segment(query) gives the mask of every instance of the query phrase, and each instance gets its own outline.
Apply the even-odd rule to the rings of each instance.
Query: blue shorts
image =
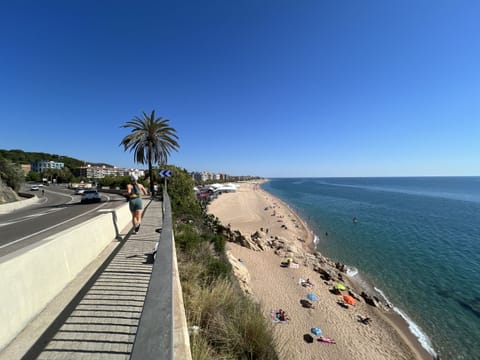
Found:
[[[143,205],[142,200],[140,197],[138,197],[129,200],[129,207],[131,212],[137,211],[143,209]]]

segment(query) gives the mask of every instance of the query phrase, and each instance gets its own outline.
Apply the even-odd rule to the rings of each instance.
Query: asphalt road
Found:
[[[125,204],[125,198],[119,195],[114,194],[100,193],[102,198],[100,203],[80,204],[80,195],[74,195],[74,191],[60,186],[54,186],[44,187],[45,191],[44,195],[41,191],[32,192],[41,199],[39,203],[5,214],[0,214],[0,257],[32,244],[49,236],[92,218],[109,210]],[[28,188],[24,192],[30,192]]]

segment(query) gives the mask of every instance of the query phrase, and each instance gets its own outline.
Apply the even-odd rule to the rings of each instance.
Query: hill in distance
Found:
[[[29,164],[35,161],[42,160],[59,162],[63,162],[65,166],[71,169],[77,168],[86,165],[87,163],[94,166],[101,166],[112,167],[114,166],[104,163],[93,163],[82,160],[77,159],[64,155],[52,154],[40,152],[26,152],[22,150],[16,149],[10,150],[6,150],[0,149],[0,157],[11,161],[17,164]]]

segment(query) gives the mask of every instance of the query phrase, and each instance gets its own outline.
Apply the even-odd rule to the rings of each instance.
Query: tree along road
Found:
[[[40,198],[39,202],[33,205],[13,211],[10,213],[0,215],[0,257],[32,244],[49,236],[83,222],[96,216],[125,204],[125,198],[121,195],[101,193],[101,202],[89,204],[80,204],[80,195],[74,195],[73,191],[61,186],[50,186],[44,188],[44,194],[41,190],[34,193]]]

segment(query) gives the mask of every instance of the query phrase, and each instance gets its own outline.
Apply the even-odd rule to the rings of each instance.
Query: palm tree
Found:
[[[165,165],[172,150],[178,151],[179,147],[178,140],[175,129],[169,126],[169,120],[161,117],[155,118],[155,110],[149,115],[144,112],[142,117],[136,116],[131,120],[122,125],[123,128],[132,128],[131,133],[123,138],[120,144],[124,146],[124,150],[134,151],[134,156],[135,162],[143,164],[148,163],[149,176],[150,182],[150,192],[154,195],[154,189],[152,165],[154,163],[161,165]]]

